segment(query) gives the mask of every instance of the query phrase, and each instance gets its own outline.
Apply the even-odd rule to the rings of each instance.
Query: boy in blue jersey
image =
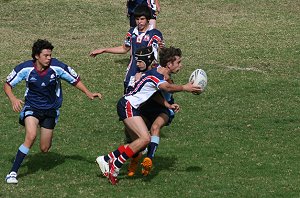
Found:
[[[143,5],[139,5],[139,6],[135,8],[134,14],[137,26],[133,28],[130,28],[126,35],[126,37],[123,45],[116,47],[105,48],[97,49],[91,52],[90,51],[90,56],[94,57],[100,54],[104,53],[121,54],[125,54],[130,51],[130,60],[127,68],[125,77],[124,82],[124,93],[127,93],[127,88],[130,84],[134,82],[135,74],[139,71],[136,63],[135,54],[136,50],[143,47],[152,46],[154,49],[155,54],[157,57],[158,50],[164,46],[162,33],[158,30],[153,28],[149,23],[151,16],[151,12],[148,6]]]
[[[193,81],[183,85],[177,85],[168,83],[165,79],[169,79],[170,73],[177,73],[181,68],[181,50],[177,48],[171,47],[169,48],[163,48],[160,52],[160,66],[146,72],[142,75],[140,80],[136,82],[133,90],[126,94],[118,101],[117,110],[119,118],[129,130],[130,136],[133,140],[130,144],[120,146],[114,151],[104,156],[101,156],[102,159],[99,164],[102,173],[107,177],[110,182],[114,185],[118,182],[117,178],[121,167],[128,159],[133,157],[137,153],[143,150],[150,142],[151,138],[148,132],[148,129],[141,115],[140,107],[152,97],[157,91],[162,90],[168,92],[177,92],[184,91],[194,93],[201,93],[202,91],[201,86],[193,85]],[[159,103],[169,109],[178,109],[178,104],[170,104],[165,100]]]
[[[24,159],[28,154],[30,149],[34,143],[37,136],[37,129],[40,125],[40,150],[43,152],[48,152],[51,146],[54,128],[57,123],[59,115],[59,108],[61,107],[63,99],[62,97],[61,78],[85,93],[88,98],[92,100],[97,97],[101,99],[101,93],[91,93],[81,81],[79,75],[70,67],[64,63],[52,57],[53,46],[49,41],[39,39],[34,42],[32,49],[32,60],[25,61],[14,68],[12,72],[8,76],[6,82],[4,85],[4,90],[10,101],[15,112],[20,112],[19,122],[25,127],[25,140],[18,150],[12,167],[9,174],[6,176],[5,181],[10,184],[18,184],[17,173]],[[12,88],[23,80],[26,80],[25,102],[17,98],[13,93]]]
[[[157,16],[160,12],[160,5],[158,0],[127,0],[127,5],[126,3],[127,9],[127,15],[129,19],[129,21],[130,27],[134,27],[137,25],[135,19],[134,12],[135,8],[139,5],[147,5],[151,10],[151,14],[150,25],[152,25],[155,29],[156,27],[156,22]]]

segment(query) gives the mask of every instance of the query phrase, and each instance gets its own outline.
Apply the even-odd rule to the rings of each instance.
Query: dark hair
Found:
[[[32,48],[32,57],[35,61],[36,60],[35,55],[39,55],[42,51],[42,50],[47,49],[53,50],[54,47],[49,41],[45,40],[39,39],[35,41]]]
[[[152,46],[147,46],[149,47],[143,47],[136,50],[135,55],[137,61],[142,61],[146,64],[146,68],[147,66],[148,68],[155,59],[154,52]]]
[[[143,16],[145,16],[147,20],[150,20],[151,18],[151,12],[150,8],[146,5],[138,5],[134,10],[134,16],[135,18]]]
[[[164,48],[160,49],[159,56],[159,62],[162,67],[166,67],[168,62],[174,62],[176,60],[176,56],[181,57],[182,55],[181,49],[177,48],[170,46],[172,47],[166,48]]]

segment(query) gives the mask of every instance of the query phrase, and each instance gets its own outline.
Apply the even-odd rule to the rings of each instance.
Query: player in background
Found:
[[[179,105],[177,109],[169,109],[163,106],[156,101],[161,99],[158,97],[163,97],[169,104],[174,104],[173,94],[163,91],[158,91],[145,103],[140,107],[141,114],[149,130],[151,135],[151,139],[150,143],[147,148],[147,157],[143,159],[142,165],[142,175],[147,176],[150,172],[153,165],[152,162],[160,140],[160,130],[165,126],[169,125],[172,121],[175,115],[174,113],[179,111]],[[135,56],[137,60],[137,65],[139,68],[140,72],[136,74],[136,82],[141,78],[142,73],[153,68],[157,66],[156,60],[154,54],[152,47],[141,48],[137,50]],[[133,176],[135,173],[141,157],[142,157],[142,152],[136,154],[132,158],[128,167],[128,176]],[[131,138],[126,135],[126,139],[127,143],[131,143]],[[170,79],[166,79],[170,83],[174,82]]]
[[[130,27],[134,27],[137,25],[135,20],[134,13],[135,8],[139,5],[147,5],[151,10],[151,15],[150,24],[154,27],[152,28],[156,28],[156,22],[157,16],[160,12],[160,5],[158,0],[127,0],[127,6],[126,4],[127,10],[127,15],[129,19]]]
[[[5,181],[10,184],[18,184],[17,173],[24,159],[28,154],[37,137],[37,128],[40,127],[40,149],[43,153],[48,152],[52,144],[53,132],[59,116],[59,109],[61,106],[63,101],[61,84],[60,80],[63,79],[83,92],[88,98],[92,100],[97,97],[101,99],[101,93],[93,93],[88,90],[80,79],[79,75],[70,67],[64,63],[52,57],[53,46],[49,41],[39,39],[34,42],[32,49],[32,59],[24,62],[16,66],[8,76],[5,84],[4,85],[4,91],[8,97],[12,105],[13,111],[20,112],[19,123],[25,127],[25,140],[18,150],[12,167],[8,175],[6,176]],[[17,98],[13,93],[12,88],[23,80],[26,80],[25,102]]]
[[[150,142],[151,138],[146,125],[141,115],[140,106],[151,98],[151,96],[160,90],[168,92],[178,92],[183,91],[195,93],[202,93],[201,87],[190,82],[184,85],[169,84],[165,79],[169,79],[170,74],[178,72],[182,67],[181,60],[181,50],[178,48],[171,47],[161,49],[160,54],[160,66],[146,72],[142,75],[140,80],[136,83],[133,90],[126,94],[118,101],[117,110],[119,118],[129,130],[130,136],[133,140],[130,144],[120,146],[114,151],[104,156],[101,156],[101,160],[99,165],[103,175],[107,176],[110,182],[114,185],[118,182],[117,177],[122,166],[126,161],[128,159],[133,157],[137,153],[145,149]],[[178,104],[170,104],[164,100],[162,105],[169,109],[178,109]]]
[[[100,54],[104,53],[121,54],[125,54],[130,51],[130,60],[127,68],[125,77],[124,82],[124,93],[127,93],[127,88],[130,82],[134,82],[135,74],[138,72],[138,68],[136,64],[135,54],[136,50],[143,47],[152,46],[157,57],[158,50],[164,46],[162,33],[158,30],[153,28],[149,23],[151,15],[151,11],[146,5],[140,5],[135,8],[134,14],[137,25],[136,27],[130,28],[126,35],[125,41],[124,41],[123,45],[117,47],[113,47],[97,49],[91,52],[90,51],[90,56],[94,57]]]

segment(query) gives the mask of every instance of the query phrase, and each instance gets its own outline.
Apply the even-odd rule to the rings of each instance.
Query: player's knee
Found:
[[[153,124],[151,127],[151,131],[150,129],[151,135],[153,135],[159,136],[161,126],[160,126],[157,124]]]
[[[146,146],[150,143],[151,139],[150,135],[148,134],[146,135],[141,138],[141,140],[144,148]]]
[[[49,152],[49,151],[51,147],[51,145],[47,146],[49,145],[40,145],[40,149],[42,153],[45,153]]]
[[[33,144],[36,138],[36,135],[32,134],[26,134],[26,141],[30,143],[31,144]]]

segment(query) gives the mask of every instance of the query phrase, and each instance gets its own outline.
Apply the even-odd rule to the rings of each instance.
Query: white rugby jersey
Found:
[[[140,80],[136,83],[133,90],[124,96],[125,99],[129,101],[131,105],[135,108],[137,108],[142,104],[148,100],[153,94],[159,90],[159,85],[166,82],[164,79],[164,75],[161,74],[157,72],[157,69],[162,66],[153,69],[145,72],[142,76]]]

